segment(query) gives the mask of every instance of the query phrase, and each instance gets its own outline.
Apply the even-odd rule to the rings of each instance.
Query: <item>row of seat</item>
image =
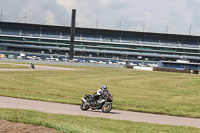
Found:
[[[80,40],[97,41],[109,42],[124,43],[139,44],[156,45],[168,46],[181,47],[199,48],[200,48],[199,42],[188,42],[174,41],[160,40],[144,38],[133,38],[121,37],[117,37],[97,35],[93,35],[85,34],[84,35],[80,34],[82,35],[77,35],[76,34],[75,39]],[[58,38],[69,39],[70,37],[69,33],[43,32],[39,33],[41,32],[35,30],[31,31],[32,30],[26,30],[10,29],[5,29],[7,30],[1,29],[1,34],[10,34],[15,35],[30,36],[41,37],[54,38]]]
[[[150,56],[155,57],[162,57],[175,58],[179,58],[183,57],[189,59],[198,59],[199,61],[199,56],[195,56],[179,55],[166,54],[152,53],[135,52],[119,51],[105,50],[85,49],[75,48],[75,51],[90,52],[106,53],[118,54],[122,54],[123,52],[123,54],[132,55]],[[69,50],[69,48],[65,47],[61,47],[49,46],[45,46],[45,48],[48,48],[54,50]],[[24,44],[23,47],[26,48],[40,48],[41,46],[32,45],[28,45]],[[3,43],[5,44],[1,44],[1,45],[10,46],[14,46],[18,44]]]

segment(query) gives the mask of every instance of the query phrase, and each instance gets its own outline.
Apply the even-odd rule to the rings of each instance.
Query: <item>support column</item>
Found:
[[[76,13],[76,9],[72,9],[72,18],[71,23],[70,38],[70,48],[69,55],[69,59],[72,60],[74,59],[74,43],[75,29],[75,23]]]

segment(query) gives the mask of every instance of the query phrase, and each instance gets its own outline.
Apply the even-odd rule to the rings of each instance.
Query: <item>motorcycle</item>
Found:
[[[107,113],[111,111],[112,107],[113,96],[108,91],[104,91],[103,94],[96,99],[92,99],[94,98],[90,95],[89,94],[85,94],[85,97],[82,97],[82,102],[80,106],[81,110],[86,111],[90,108],[93,110],[98,109],[100,109],[98,110],[102,109],[102,112]]]

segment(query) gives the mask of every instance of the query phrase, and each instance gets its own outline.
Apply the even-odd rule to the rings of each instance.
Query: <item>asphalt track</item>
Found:
[[[35,71],[40,70],[38,71],[49,70],[79,70],[77,69],[69,68],[55,67],[48,66],[34,65],[35,67],[35,69],[31,69],[30,65],[26,64],[22,64],[10,63],[4,63],[0,62],[0,64],[8,64],[12,65],[25,66],[30,67],[30,69],[12,69],[4,68],[0,68],[0,71]]]
[[[61,114],[76,115],[81,115],[93,117],[101,117],[119,120],[126,120],[136,122],[142,122],[160,124],[169,125],[184,126],[188,126],[200,128],[200,119],[170,116],[152,114],[135,112],[127,111],[115,110],[111,110],[111,112],[109,113],[104,113],[100,111],[102,110],[95,110],[81,111],[80,106],[76,105],[72,105],[57,103],[38,101],[23,99],[7,97],[4,97],[0,96],[0,108],[6,108],[23,109],[39,111],[47,113]],[[80,100],[81,102],[81,97]]]

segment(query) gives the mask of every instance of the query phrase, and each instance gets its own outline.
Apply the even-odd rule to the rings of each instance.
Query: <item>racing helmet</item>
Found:
[[[106,84],[105,86],[104,84],[101,88],[102,90],[106,90],[107,88]]]

